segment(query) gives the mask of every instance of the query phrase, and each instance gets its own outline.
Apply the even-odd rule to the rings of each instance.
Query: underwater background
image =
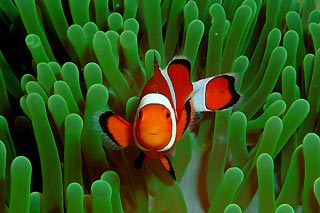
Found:
[[[319,212],[320,196],[320,119],[320,12],[317,0],[158,0],[71,0],[67,1],[51,0],[0,0],[0,213],[15,212],[190,212]],[[241,103],[231,110],[213,113],[203,113],[201,121],[190,131],[186,132],[169,156],[176,171],[177,181],[173,180],[157,160],[151,161],[140,170],[133,169],[133,162],[139,152],[134,145],[119,151],[107,149],[98,128],[97,115],[110,108],[132,122],[141,89],[153,74],[154,54],[162,68],[176,55],[183,55],[190,59],[192,66],[191,81],[224,73],[238,73],[237,89],[242,93]]]

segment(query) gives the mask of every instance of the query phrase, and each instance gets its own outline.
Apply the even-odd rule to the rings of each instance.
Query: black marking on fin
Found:
[[[134,165],[135,169],[141,169],[143,165],[144,160],[146,156],[144,152],[140,152],[138,156],[134,162]]]
[[[167,160],[168,163],[170,167],[170,169],[169,173],[174,180],[176,180],[176,177],[175,172],[172,165],[170,159],[166,156],[168,155],[164,155],[166,160]]]
[[[114,137],[107,127],[107,121],[111,116],[116,115],[111,111],[107,111],[103,113],[99,116],[99,122],[100,126],[104,133],[106,133],[108,137],[109,137],[112,142],[116,143],[116,145],[120,146],[120,145]]]
[[[240,98],[240,94],[236,91],[235,86],[235,78],[234,76],[226,75],[221,75],[224,77],[228,80],[228,88],[232,96],[231,100],[226,105],[220,108],[222,109],[226,109],[232,106],[238,102]]]
[[[155,49],[153,52],[154,60],[154,64],[158,64],[157,57],[156,59]]]
[[[190,74],[191,70],[191,63],[188,59],[184,58],[174,58],[170,63],[168,66],[169,67],[170,65],[177,64],[181,64],[187,68]]]
[[[189,98],[186,102],[184,107],[186,111],[187,115],[186,121],[187,119],[183,132],[185,132],[188,127],[190,123],[191,115],[191,107],[190,100]]]

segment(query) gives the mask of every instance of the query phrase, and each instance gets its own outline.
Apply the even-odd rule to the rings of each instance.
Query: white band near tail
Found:
[[[170,112],[171,116],[172,126],[172,131],[171,138],[167,146],[157,151],[159,151],[160,152],[169,150],[173,145],[175,141],[176,135],[176,120],[175,113],[167,97],[159,93],[148,93],[150,94],[146,94],[141,100],[137,110],[137,114],[139,112],[141,108],[149,104],[159,104],[165,106]],[[140,148],[142,150],[149,151],[149,149],[147,149],[139,144],[139,142],[137,139],[135,131],[134,130],[134,134],[135,142],[138,148]],[[134,126],[136,126],[136,121],[137,115],[136,115],[134,123]]]
[[[210,77],[194,82],[193,85],[193,94],[191,95],[193,103],[194,103],[195,111],[198,112],[202,112],[211,111],[213,110],[209,110],[206,106],[205,94],[206,92],[206,86],[209,81],[216,77]]]

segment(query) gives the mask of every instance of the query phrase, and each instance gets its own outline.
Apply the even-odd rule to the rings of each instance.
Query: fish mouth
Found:
[[[157,130],[151,130],[144,132],[147,134],[145,135],[157,136],[162,134],[164,132],[160,130],[161,131]]]
[[[162,134],[165,132],[157,131],[144,131],[146,132],[142,132],[142,134],[138,136],[138,143],[145,148],[149,150],[156,151],[161,149],[166,146],[168,142],[167,141],[166,135]]]
[[[148,135],[156,136],[160,134],[158,133],[149,133]]]

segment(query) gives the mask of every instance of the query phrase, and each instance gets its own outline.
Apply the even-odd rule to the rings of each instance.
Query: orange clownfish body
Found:
[[[125,147],[134,142],[141,151],[135,162],[135,167],[140,168],[149,158],[156,158],[160,160],[165,168],[175,180],[175,174],[169,159],[166,155],[173,147],[176,141],[180,139],[185,131],[194,122],[197,113],[205,111],[215,111],[229,108],[239,101],[240,96],[235,89],[235,78],[231,75],[222,75],[203,79],[193,83],[190,80],[191,63],[186,59],[176,57],[169,63],[165,69],[160,69],[156,61],[154,68],[154,75],[147,83],[142,91],[133,124],[127,121],[120,116],[115,114],[111,111],[107,111],[100,115],[99,122],[105,136],[113,147]]]

